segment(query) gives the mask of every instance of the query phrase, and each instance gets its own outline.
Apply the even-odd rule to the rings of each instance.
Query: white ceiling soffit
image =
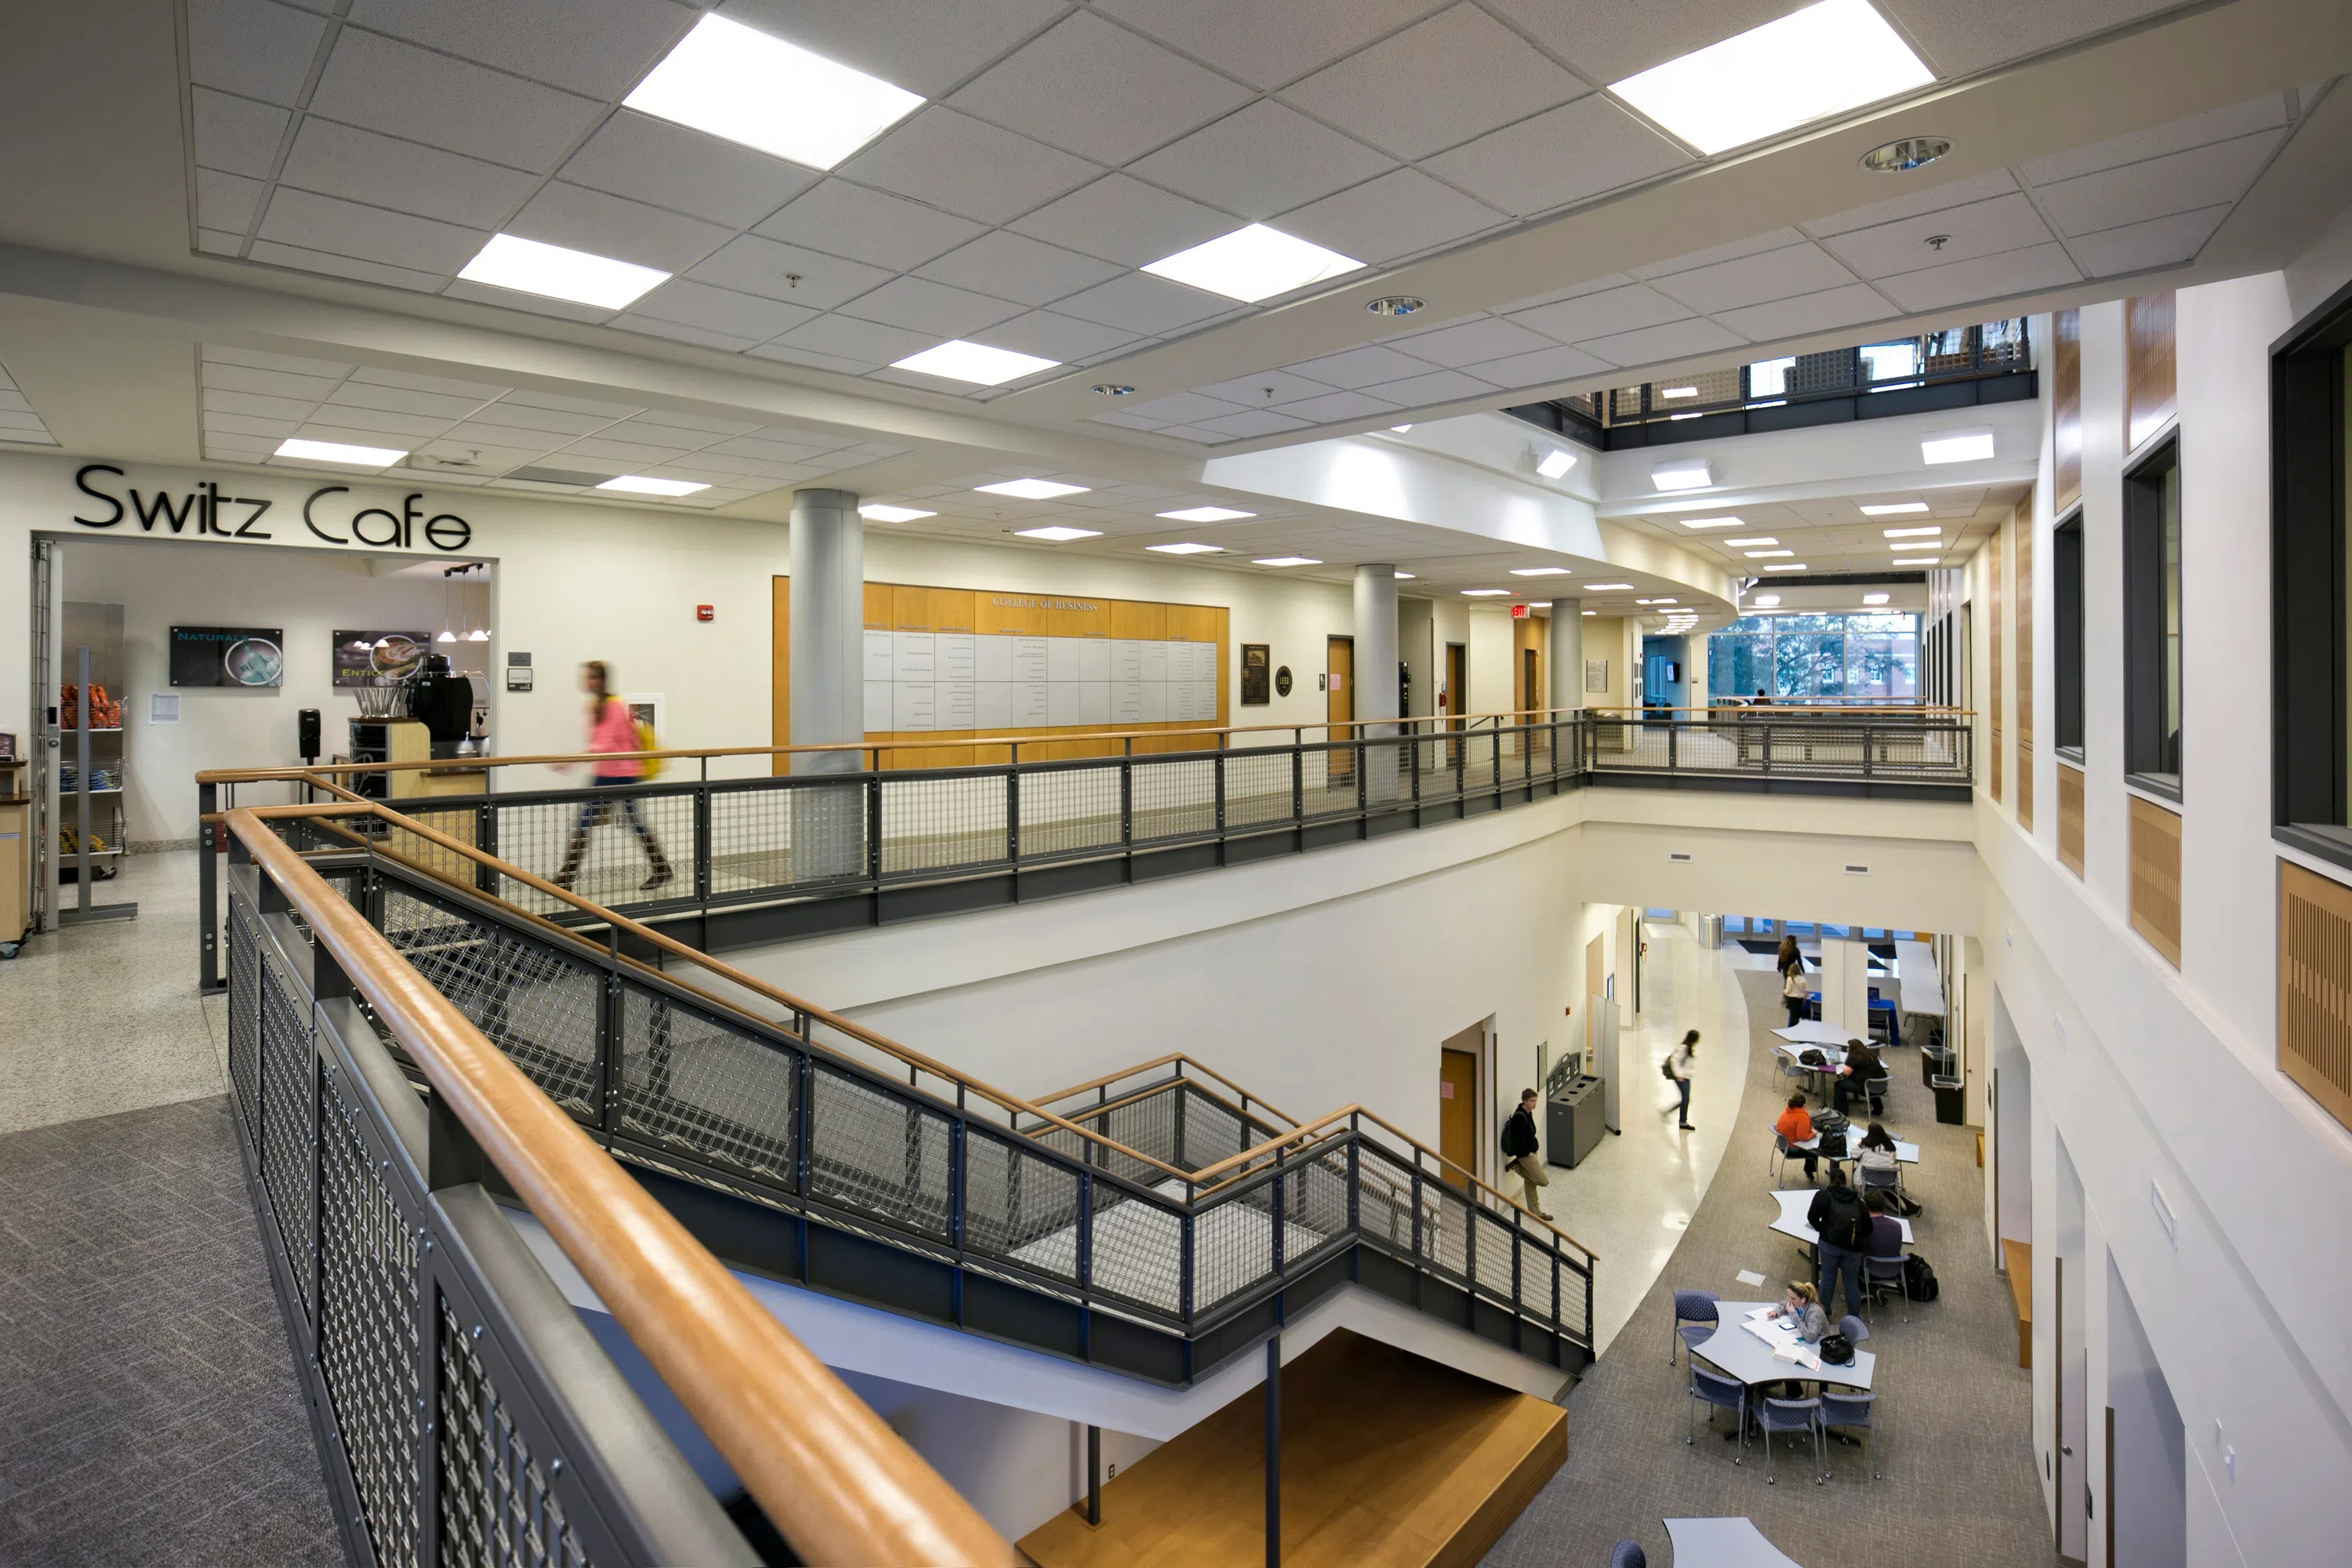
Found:
[[[511,12],[439,0],[362,0],[341,10],[275,0],[187,0],[193,243],[203,254],[581,321],[786,366],[998,403],[1013,417],[1063,425],[1103,413],[1084,367],[975,390],[888,365],[950,337],[1116,374],[1143,390],[1110,419],[1150,442],[1199,448],[1376,422],[1396,409],[1483,404],[1663,363],[2175,265],[2196,256],[2308,108],[2287,85],[2352,67],[2352,17],[2276,0],[2179,14],[2143,0],[1956,6],[1940,0],[1882,0],[1881,8],[1945,85],[1906,107],[1703,161],[1598,89],[1786,10],[1780,0],[1709,7],[1705,18],[1581,1],[1308,0],[1272,9],[1251,0],[1005,0],[730,1],[726,15],[891,80],[929,101],[829,174],[805,168],[617,107],[699,14],[672,4],[555,0]],[[1142,264],[1259,220],[1370,263],[1361,282],[1250,307],[1137,270]],[[562,304],[455,279],[497,232],[593,252],[676,274],[622,311]],[[1862,146],[1919,129],[1954,135],[1958,149],[1897,198],[1853,164]],[[1429,314],[1390,325],[1362,312],[1366,298],[1403,287],[1432,300]]]

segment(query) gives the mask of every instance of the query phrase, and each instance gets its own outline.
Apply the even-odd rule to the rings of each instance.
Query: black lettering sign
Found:
[[[72,521],[90,529],[110,529],[134,514],[142,531],[153,533],[161,523],[170,533],[260,541],[272,541],[276,535],[257,526],[274,504],[269,499],[226,496],[218,481],[202,480],[192,491],[177,495],[158,491],[149,496],[133,488],[127,489],[128,501],[96,483],[96,476],[126,477],[122,467],[95,462],[81,467],[75,475],[76,489],[110,508],[106,515],[92,517],[75,512]],[[363,508],[341,526],[320,515],[316,509],[328,497],[350,493],[351,486],[331,485],[313,489],[303,500],[300,513],[307,531],[319,541],[335,545],[364,544],[378,548],[414,550],[420,542],[444,553],[464,551],[472,543],[473,531],[467,520],[455,513],[425,514],[423,491],[406,493],[397,513],[385,507]],[[234,519],[225,508],[249,508],[241,520]]]
[[[313,492],[306,499],[302,509],[305,524],[314,535],[327,542],[341,544],[352,542],[346,536],[331,533],[321,528],[313,514],[312,508],[320,498],[332,494],[348,492],[349,487],[333,486],[322,488]]]
[[[73,521],[90,528],[110,528],[120,522],[126,513],[121,499],[92,487],[89,477],[100,472],[123,478],[124,470],[119,468],[103,464],[89,464],[79,470],[76,476],[77,488],[83,493],[111,505],[112,514],[103,519],[90,519],[76,514]]]
[[[192,492],[179,499],[180,504],[175,510],[172,503],[173,499],[160,491],[155,494],[152,504],[142,500],[139,491],[133,488],[129,493],[132,509],[137,515],[142,531],[151,532],[158,520],[167,522],[173,534],[179,534],[189,521],[199,514],[200,492]]]
[[[253,509],[235,531],[232,537],[268,540],[274,536],[270,533],[257,531],[255,525],[272,505],[270,500],[253,498],[228,498],[232,504],[248,506]]]
[[[383,547],[397,547],[401,542],[401,521],[395,514],[383,508],[369,508],[354,513],[350,525],[354,538],[360,542]],[[372,518],[382,518],[384,523],[383,537],[374,537],[369,531],[366,521]]]
[[[436,548],[447,552],[461,550],[470,542],[471,531],[469,523],[464,519],[454,514],[437,514],[426,521],[423,530],[426,541]]]

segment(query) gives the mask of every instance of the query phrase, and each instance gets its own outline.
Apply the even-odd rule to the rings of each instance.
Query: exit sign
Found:
[[[1513,618],[1528,618],[1531,612],[1531,605],[1525,603],[1519,603],[1511,605],[1511,614]]]

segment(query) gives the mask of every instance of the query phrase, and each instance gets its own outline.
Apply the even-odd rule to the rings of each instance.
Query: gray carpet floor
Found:
[[[279,1309],[270,1289],[225,1098],[209,1098],[0,1135],[0,1561],[12,1565],[169,1563],[183,1568],[342,1563],[342,1557]]]
[[[1768,1048],[1757,1048],[1724,1163],[1654,1290],[1568,1397],[1570,1459],[1484,1560],[1490,1568],[1600,1568],[1622,1537],[1639,1541],[1654,1568],[1674,1563],[1664,1518],[1746,1515],[1786,1554],[1808,1567],[1898,1562],[1909,1568],[2004,1568],[2056,1563],[2031,1449],[2031,1374],[2016,1366],[2016,1326],[2006,1281],[1983,1260],[1982,1184],[1971,1128],[1937,1125],[1915,1050],[1891,1051],[1892,1090],[1883,1120],[1893,1132],[1921,1145],[1921,1164],[1906,1168],[1906,1187],[1926,1207],[1914,1221],[1915,1250],[1936,1265],[1942,1293],[1936,1303],[1911,1305],[1907,1324],[1891,1301],[1872,1315],[1881,1479],[1874,1481],[1861,1450],[1832,1445],[1829,1484],[1814,1486],[1803,1440],[1778,1450],[1779,1484],[1769,1487],[1753,1441],[1745,1465],[1734,1465],[1737,1447],[1701,1429],[1696,1445],[1685,1446],[1687,1371],[1669,1364],[1673,1287],[1708,1289],[1727,1300],[1765,1300],[1804,1269],[1798,1244],[1766,1228],[1775,1214],[1766,1163],[1771,1125],[1788,1094]],[[1758,1039],[1781,1017],[1775,975],[1761,970],[1739,975]],[[1741,1284],[1740,1270],[1763,1273],[1765,1287]],[[1802,1167],[1790,1166],[1789,1184],[1803,1184]]]

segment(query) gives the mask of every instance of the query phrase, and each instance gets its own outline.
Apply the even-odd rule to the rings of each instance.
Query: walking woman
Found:
[[[1802,957],[1794,935],[1783,935],[1775,963],[1781,980],[1783,999],[1787,1013],[1786,1026],[1794,1027],[1801,1019],[1809,998],[1810,984],[1806,976]]]
[[[587,752],[599,755],[590,780],[593,787],[607,788],[635,783],[640,776],[642,763],[625,754],[640,750],[636,730],[626,705],[610,691],[610,672],[604,660],[590,660],[582,666],[581,689],[589,696]],[[592,826],[610,817],[613,803],[593,799],[583,803],[560,868],[552,879],[558,887],[571,889],[580,868]],[[673,869],[634,799],[623,796],[618,805],[649,861],[650,873],[640,890],[653,890],[673,880]]]
[[[1679,1131],[1695,1131],[1688,1120],[1692,1079],[1695,1069],[1695,1053],[1701,1037],[1699,1030],[1690,1029],[1664,1063],[1665,1074],[1675,1084],[1678,1096],[1677,1115]]]

